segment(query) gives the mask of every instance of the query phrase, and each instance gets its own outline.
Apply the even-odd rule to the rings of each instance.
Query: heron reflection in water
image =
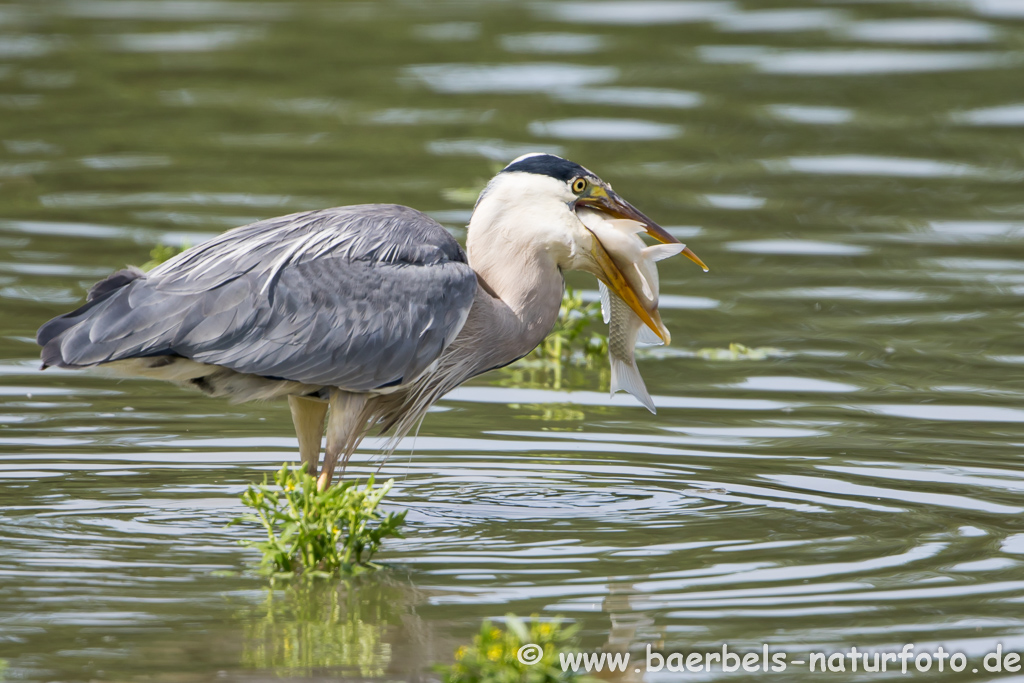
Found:
[[[438,223],[419,211],[399,205],[359,205],[293,214],[236,228],[174,257],[148,273],[130,267],[92,286],[84,306],[45,323],[37,332],[44,366],[71,368],[103,366],[119,374],[170,381],[237,402],[287,397],[304,465],[323,489],[330,485],[337,463],[345,463],[371,428],[405,436],[441,396],[472,377],[513,362],[532,351],[552,329],[562,301],[565,269],[592,273],[627,304],[658,336],[665,337],[657,311],[649,312],[599,239],[579,220],[576,211],[584,206],[613,218],[634,220],[660,243],[679,241],[619,196],[597,176],[580,165],[549,154],[530,154],[516,159],[495,176],[481,193],[469,222],[466,250]],[[325,421],[326,451],[318,472]],[[682,252],[703,267],[692,250]]]

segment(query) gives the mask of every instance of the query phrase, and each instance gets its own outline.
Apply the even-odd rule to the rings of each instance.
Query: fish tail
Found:
[[[613,356],[610,360],[611,375],[610,386],[612,395],[621,389],[631,394],[651,412],[656,414],[656,409],[653,401],[645,386],[634,359],[630,364]]]

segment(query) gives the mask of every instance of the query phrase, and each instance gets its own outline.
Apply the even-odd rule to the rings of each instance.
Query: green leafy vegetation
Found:
[[[709,348],[704,348],[697,351],[696,355],[707,360],[726,361],[749,360],[762,360],[772,357],[784,355],[781,350],[769,347],[759,347],[751,348],[738,343],[731,343],[727,349]]]
[[[317,489],[316,480],[301,467],[292,468],[285,464],[274,475],[274,486],[270,485],[266,476],[262,484],[247,487],[240,500],[254,511],[237,519],[232,524],[244,521],[260,523],[268,536],[265,541],[242,540],[243,545],[259,549],[263,555],[262,563],[265,572],[276,578],[289,578],[297,576],[322,577],[356,574],[380,567],[372,562],[372,558],[387,537],[401,538],[400,528],[404,523],[407,511],[383,513],[378,510],[379,503],[392,487],[393,479],[377,487],[372,476],[362,488],[354,481],[343,481],[322,491]]]
[[[574,681],[581,683],[594,679],[585,677],[571,671],[562,671],[559,654],[578,650],[577,626],[563,626],[561,620],[542,621],[534,614],[528,623],[509,613],[505,621],[505,629],[498,628],[488,621],[484,621],[478,634],[474,637],[471,645],[461,647],[456,651],[454,665],[437,667],[444,683],[551,683]],[[527,646],[522,658],[533,663],[525,665],[520,658],[520,649]]]
[[[590,367],[596,359],[602,359],[607,353],[608,347],[607,335],[591,330],[591,325],[603,323],[600,302],[584,303],[580,292],[567,287],[563,295],[558,318],[552,331],[545,339],[528,357],[556,364],[569,362]]]
[[[186,243],[178,247],[163,244],[159,244],[150,251],[150,260],[139,267],[144,271],[149,271],[173,257],[188,249],[191,246]]]
[[[596,362],[606,374],[607,370],[602,362],[608,351],[608,337],[594,328],[603,324],[599,302],[584,303],[581,292],[567,287],[565,291],[557,320],[551,332],[540,345],[529,354],[504,370],[511,384],[559,389],[572,382],[565,371],[570,368],[581,368],[592,369]],[[593,381],[589,374],[584,381]]]

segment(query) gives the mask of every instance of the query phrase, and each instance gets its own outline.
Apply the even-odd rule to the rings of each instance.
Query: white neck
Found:
[[[475,325],[466,330],[490,337],[487,341],[506,363],[529,352],[549,333],[557,317],[564,287],[561,271],[572,259],[574,244],[571,232],[578,221],[561,196],[554,191],[561,187],[555,179],[522,174],[500,174],[488,187],[475,209],[469,225],[467,243],[469,265],[476,271],[484,296],[478,296],[470,315],[491,326],[490,335]]]

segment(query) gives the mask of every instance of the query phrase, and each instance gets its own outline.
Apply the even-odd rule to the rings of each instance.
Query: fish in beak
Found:
[[[644,276],[642,265],[637,262],[626,243],[618,244],[617,231],[605,231],[599,234],[589,227],[595,238],[592,249],[592,255],[600,270],[597,277],[613,292],[666,344],[670,342],[670,334],[661,320],[657,307],[656,293],[652,296]],[[645,232],[656,240],[667,245],[680,245],[675,253],[681,252],[707,272],[708,268],[699,257],[663,228],[620,197],[608,187],[592,183],[585,194],[576,199],[576,207],[579,214],[579,209],[596,211],[608,218],[631,222],[636,228],[628,232]]]
[[[677,255],[684,247],[679,243],[647,246],[637,233],[646,231],[644,224],[628,219],[613,219],[595,210],[585,207],[578,210],[577,214],[584,225],[601,243],[597,248],[608,254],[613,268],[624,276],[627,287],[625,291],[634,293],[641,309],[649,315],[649,319],[640,319],[631,306],[602,281],[599,285],[603,317],[608,325],[608,348],[610,375],[609,387],[612,394],[620,390],[629,392],[654,414],[656,407],[636,364],[635,349],[637,343],[653,344],[668,343],[669,336],[658,314],[659,281],[656,262]]]

